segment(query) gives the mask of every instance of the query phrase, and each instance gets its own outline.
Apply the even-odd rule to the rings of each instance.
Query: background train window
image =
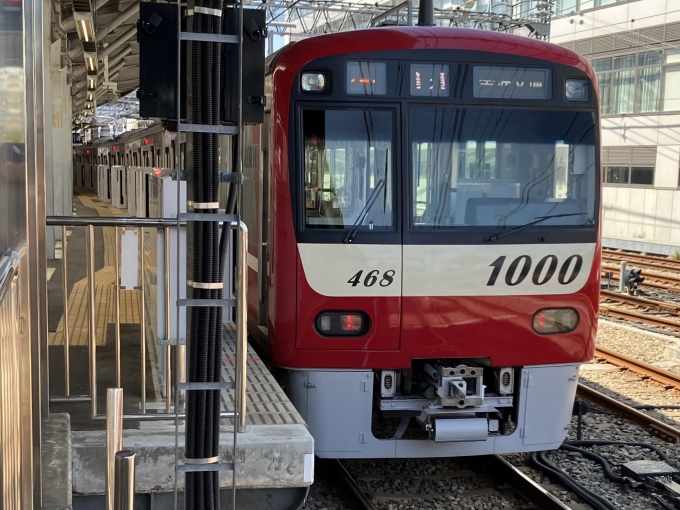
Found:
[[[521,225],[543,216],[559,214],[568,215],[544,221],[539,226],[580,225],[594,220],[595,198],[599,178],[595,163],[595,125],[592,113],[585,112],[494,109],[458,109],[451,107],[413,107],[410,111],[412,194],[412,225],[416,228],[431,228],[461,226],[494,226]]]
[[[391,229],[393,224],[393,159],[394,155],[393,132],[393,112],[382,110],[306,110],[302,113],[304,140],[303,186],[305,207],[305,225],[309,228],[351,228],[364,212],[366,205],[371,204],[360,226],[370,229]]]
[[[172,168],[175,168],[175,142],[176,141],[172,140],[170,146],[170,162],[169,166]]]

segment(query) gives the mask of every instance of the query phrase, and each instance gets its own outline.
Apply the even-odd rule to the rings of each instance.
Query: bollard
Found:
[[[620,266],[619,290],[619,292],[623,294],[626,290],[626,286],[625,277],[627,264],[626,261],[621,261]]]
[[[135,482],[135,453],[130,450],[120,450],[115,455],[114,496],[114,510],[133,510],[134,506]]]
[[[106,413],[106,510],[114,510],[114,497],[115,459],[116,453],[122,450],[123,408],[123,388],[107,388]]]

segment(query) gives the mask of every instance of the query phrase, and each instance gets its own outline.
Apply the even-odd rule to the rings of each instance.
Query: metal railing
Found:
[[[21,337],[18,333],[18,308],[16,284],[16,260],[12,257],[0,256],[0,508],[20,508],[22,504],[21,484],[22,470],[22,427],[27,425],[22,420],[22,396],[19,372],[21,351],[20,344]]]
[[[90,403],[90,420],[104,420],[106,415],[98,414],[97,407],[96,279],[95,274],[95,227],[115,227],[115,321],[115,378],[117,387],[121,387],[120,283],[119,227],[139,228],[139,282],[140,326],[141,389],[139,414],[124,414],[122,419],[146,421],[184,419],[184,413],[172,412],[172,393],[178,391],[178,383],[183,383],[186,370],[185,348],[179,340],[165,341],[166,370],[165,385],[165,413],[148,413],[146,398],[146,309],[144,263],[145,259],[144,240],[145,229],[158,229],[164,233],[164,271],[163,277],[164,299],[164,320],[167,338],[171,337],[170,256],[170,232],[172,227],[185,226],[187,221],[167,218],[76,217],[48,216],[45,223],[49,226],[60,226],[62,230],[62,268],[64,367],[65,394],[60,396],[50,396],[49,403]],[[89,386],[89,395],[72,395],[70,391],[70,352],[68,282],[68,259],[66,227],[84,227],[86,231],[87,331]],[[235,412],[221,412],[221,418],[234,418],[235,428],[240,432],[245,431],[246,417],[247,367],[247,318],[246,291],[248,230],[244,223],[234,219],[222,223],[223,227],[239,230],[239,239],[237,255],[236,336]],[[177,375],[173,384],[170,363],[175,354]],[[180,300],[178,295],[177,307],[192,306],[189,300]]]

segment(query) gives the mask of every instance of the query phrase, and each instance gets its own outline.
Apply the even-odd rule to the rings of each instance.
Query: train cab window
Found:
[[[152,165],[155,166],[159,166],[159,167],[163,166],[162,153],[161,149],[160,147],[156,149],[156,165]]]
[[[599,185],[595,151],[595,122],[592,114],[587,112],[495,109],[467,109],[463,111],[453,107],[412,107],[410,112],[411,176],[412,189],[411,210],[413,229],[465,226],[520,226],[545,216],[556,216],[536,224],[542,227],[561,225],[578,226],[595,222],[595,199]]]
[[[175,159],[175,142],[176,141],[172,140],[170,145],[169,166],[174,169],[176,164]]]
[[[372,230],[392,230],[394,219],[393,201],[394,187],[393,163],[394,153],[393,131],[394,115],[391,110],[310,110],[302,111],[304,143],[303,179],[304,177],[305,228],[341,228],[350,229],[360,220],[360,227]]]

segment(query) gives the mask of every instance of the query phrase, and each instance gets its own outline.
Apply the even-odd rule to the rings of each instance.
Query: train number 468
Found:
[[[504,279],[507,286],[516,286],[523,282],[527,277],[531,271],[533,263],[532,258],[528,255],[521,255],[513,260],[507,268]],[[533,284],[539,286],[548,283],[553,277],[558,267],[558,259],[556,255],[547,255],[538,261],[533,270],[531,280]],[[557,277],[558,284],[567,285],[573,282],[579,274],[583,264],[583,257],[577,254],[569,256],[561,265]],[[490,265],[493,269],[486,286],[494,286],[506,262],[506,256],[501,256],[494,261]]]
[[[355,287],[362,283],[364,287],[372,287],[377,283],[382,287],[389,287],[394,281],[395,270],[387,270],[381,275],[379,270],[375,269],[368,272],[362,280],[363,270],[361,270],[350,278],[347,283],[348,283]]]

